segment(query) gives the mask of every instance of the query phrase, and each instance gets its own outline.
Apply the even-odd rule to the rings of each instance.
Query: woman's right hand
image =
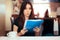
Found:
[[[29,30],[23,29],[22,29],[19,33],[19,35],[23,35]]]

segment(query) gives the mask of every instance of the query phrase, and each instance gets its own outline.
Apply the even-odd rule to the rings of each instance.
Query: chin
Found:
[[[29,17],[28,15],[27,17]]]
[[[28,17],[29,17],[29,15],[25,16]]]

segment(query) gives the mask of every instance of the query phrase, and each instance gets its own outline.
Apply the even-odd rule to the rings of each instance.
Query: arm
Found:
[[[24,34],[28,31],[24,29],[23,29],[18,33],[16,34],[19,36],[25,35]],[[17,32],[18,28],[15,24],[13,27],[13,31]]]
[[[13,31],[17,32],[18,28],[15,24],[13,27]],[[20,32],[16,34],[19,36],[22,35]]]

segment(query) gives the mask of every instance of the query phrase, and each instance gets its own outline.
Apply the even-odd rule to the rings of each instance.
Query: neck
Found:
[[[25,20],[28,20],[30,18],[26,16],[25,15]]]

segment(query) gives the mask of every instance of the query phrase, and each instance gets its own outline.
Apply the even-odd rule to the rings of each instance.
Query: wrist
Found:
[[[16,34],[19,36],[21,36],[24,35],[20,32]]]
[[[39,32],[35,32],[35,36],[39,36],[41,34]]]

